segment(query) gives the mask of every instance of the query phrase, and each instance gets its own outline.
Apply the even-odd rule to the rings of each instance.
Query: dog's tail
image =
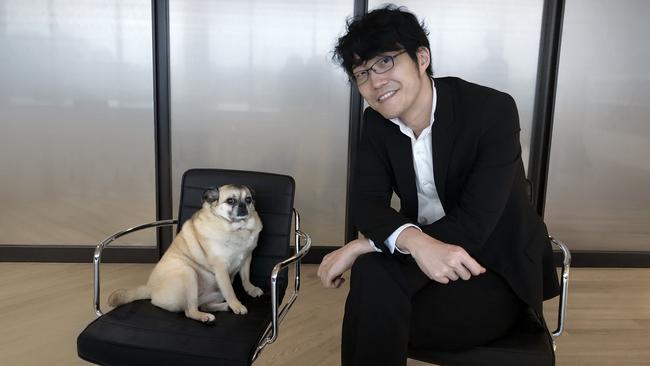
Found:
[[[115,307],[138,300],[147,299],[151,299],[151,294],[149,289],[145,284],[136,288],[127,290],[125,289],[120,289],[115,291],[109,296],[108,301],[108,306]]]

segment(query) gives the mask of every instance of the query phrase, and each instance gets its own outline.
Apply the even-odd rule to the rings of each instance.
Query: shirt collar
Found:
[[[433,78],[431,78],[432,86],[432,103],[431,120],[428,126],[423,130],[418,139],[425,137],[430,133],[432,125],[435,119],[434,116],[436,108],[437,96],[435,84]],[[407,126],[401,119],[397,118],[393,118],[389,120],[397,125],[402,133],[409,137],[415,141],[416,139],[412,129]]]

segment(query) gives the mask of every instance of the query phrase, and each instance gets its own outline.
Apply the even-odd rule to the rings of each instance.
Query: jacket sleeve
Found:
[[[501,217],[512,191],[517,169],[521,169],[521,150],[519,136],[520,131],[517,108],[512,97],[503,93],[495,93],[486,98],[480,114],[480,122],[476,128],[480,128],[480,133],[470,170],[463,182],[455,182],[463,185],[458,200],[446,207],[446,216],[431,224],[420,226],[423,232],[441,241],[463,247],[471,255],[475,255],[490,236]]]
[[[380,122],[371,117],[372,113],[368,108],[364,114],[364,129],[359,146],[356,170],[353,181],[353,193],[351,209],[352,219],[358,230],[373,241],[376,247],[389,254],[384,242],[398,227],[411,222],[405,216],[398,212],[390,206],[393,188],[392,170],[378,124]]]

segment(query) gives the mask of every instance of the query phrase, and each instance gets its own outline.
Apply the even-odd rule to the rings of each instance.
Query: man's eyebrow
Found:
[[[354,72],[355,69],[360,68],[360,67],[365,69],[364,63],[365,64],[379,56],[381,56],[385,54],[387,52],[381,52],[374,55],[364,60],[359,60],[353,64],[352,68],[352,72]]]
[[[361,67],[366,63],[366,60],[356,59],[357,60],[353,60],[353,62],[351,66],[351,70],[354,71],[354,69]]]
[[[365,64],[377,58],[380,58],[384,56],[388,56],[390,52],[396,52],[391,50],[387,50],[385,51],[381,51],[368,58],[364,60],[359,60],[354,63],[352,67],[352,72],[354,73],[356,68],[363,67],[364,67],[365,70],[364,64]]]

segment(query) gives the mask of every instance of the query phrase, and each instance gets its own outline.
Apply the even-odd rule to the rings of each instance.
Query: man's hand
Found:
[[[340,248],[326,255],[318,268],[317,274],[325,288],[339,288],[345,280],[341,275],[346,271],[351,268],[356,258],[365,253],[373,252],[374,250],[370,245],[367,239],[361,238],[352,241]]]
[[[399,236],[397,240],[397,245],[400,249],[404,249],[409,251],[421,270],[431,279],[442,284],[446,284],[459,279],[468,280],[473,276],[477,276],[487,271],[480,264],[465,251],[462,247],[441,242],[414,228],[406,228]]]

